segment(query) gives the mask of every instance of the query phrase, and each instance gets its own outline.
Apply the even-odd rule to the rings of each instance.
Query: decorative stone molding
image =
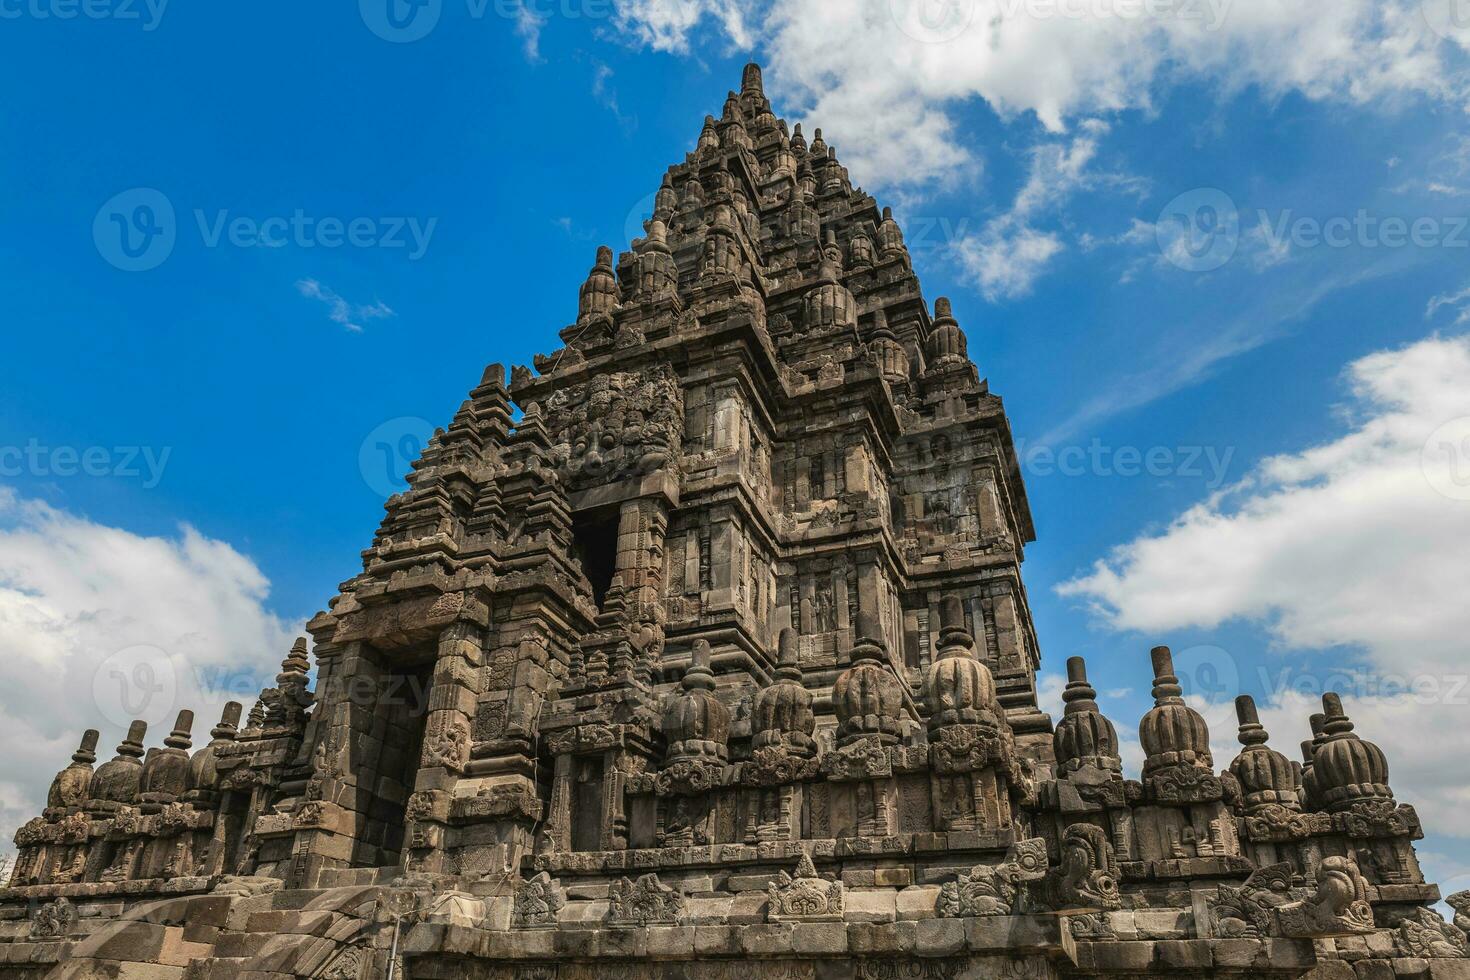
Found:
[[[1322,938],[1362,934],[1373,931],[1374,924],[1372,908],[1367,899],[1367,885],[1351,858],[1329,857],[1323,860],[1318,870],[1316,892],[1309,900],[1280,907],[1276,910],[1283,936],[1299,938]]]
[[[809,854],[803,854],[793,876],[782,870],[777,879],[768,885],[768,921],[775,922],[794,919],[810,921],[841,920],[844,906],[844,886],[840,880],[819,876]]]
[[[1395,951],[1400,955],[1408,957],[1437,958],[1461,958],[1467,956],[1467,934],[1455,925],[1445,922],[1441,916],[1432,909],[1420,908],[1402,920],[1393,935]]]
[[[1210,904],[1215,935],[1221,938],[1328,938],[1366,934],[1374,929],[1372,909],[1367,900],[1367,886],[1355,864],[1348,858],[1330,857],[1323,860],[1317,876],[1315,893],[1303,899],[1304,890],[1295,886],[1291,865],[1283,863],[1257,870],[1240,886],[1221,886]]]
[[[1062,844],[1062,857],[1056,889],[1059,907],[1089,909],[1104,911],[1120,908],[1119,870],[1112,845],[1103,829],[1091,824],[1073,824],[1066,829]]]
[[[612,886],[606,920],[609,924],[645,926],[658,923],[677,924],[685,910],[685,899],[682,893],[661,883],[657,875],[651,873],[640,876],[635,882],[625,876]]]
[[[551,877],[549,873],[543,871],[522,883],[515,893],[513,905],[513,923],[518,926],[551,926],[556,924],[559,912],[565,905],[565,894],[558,880]]]
[[[78,910],[67,898],[61,897],[50,903],[40,906],[34,915],[29,932],[29,937],[33,940],[47,940],[64,938],[75,925],[78,918]]]
[[[936,901],[936,913],[943,917],[990,916],[1014,914],[1023,882],[1041,880],[1047,875],[1048,865],[1045,839],[1031,839],[1016,842],[999,865],[978,865],[969,872],[960,874],[957,881],[944,884]]]

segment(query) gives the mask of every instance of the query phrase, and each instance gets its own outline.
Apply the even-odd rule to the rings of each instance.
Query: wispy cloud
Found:
[[[1070,138],[1043,141],[1030,148],[1027,179],[1018,192],[1009,210],[988,222],[977,234],[960,237],[955,247],[962,264],[975,277],[984,296],[992,302],[1027,296],[1051,263],[1066,247],[1058,232],[1037,227],[1055,217],[1074,194],[1103,184],[1135,190],[1140,185],[1135,178],[1098,171],[1092,166],[1102,139],[1110,128],[1102,120],[1084,120]],[[1092,244],[1091,240],[1083,239],[1084,249]]]
[[[376,299],[370,304],[353,304],[316,279],[303,279],[296,282],[296,287],[302,296],[320,301],[328,307],[328,318],[351,332],[363,333],[363,324],[369,321],[391,318],[397,314],[381,301]]]
[[[1433,318],[1441,309],[1450,308],[1455,314],[1455,325],[1470,323],[1470,285],[1456,292],[1437,295],[1432,298],[1427,305],[1425,315],[1426,319]]]
[[[1264,303],[1223,324],[1211,322],[1206,328],[1171,331],[1171,340],[1158,347],[1143,370],[1106,381],[1100,393],[1086,401],[1068,417],[1037,441],[1046,446],[1071,438],[1089,426],[1143,406],[1198,383],[1211,375],[1221,363],[1257,348],[1289,332],[1326,298],[1345,289],[1390,273],[1390,263],[1380,263],[1361,270],[1319,280],[1296,290],[1284,289],[1271,294]]]

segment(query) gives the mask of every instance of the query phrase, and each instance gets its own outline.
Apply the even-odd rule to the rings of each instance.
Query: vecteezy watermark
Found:
[[[1421,0],[1420,5],[1425,21],[1434,32],[1447,39],[1462,44],[1470,43],[1470,0]]]
[[[1294,250],[1325,247],[1335,249],[1470,248],[1470,215],[1425,215],[1411,216],[1378,213],[1362,207],[1349,214],[1323,216],[1298,214],[1293,208],[1278,210],[1256,209],[1248,238],[1261,248],[1257,255],[1283,256]],[[1221,268],[1235,256],[1243,236],[1242,215],[1229,195],[1217,188],[1191,189],[1171,200],[1161,212],[1155,226],[1158,249],[1166,260],[1187,271],[1206,272]]]
[[[393,43],[410,43],[424,39],[437,28],[445,13],[445,0],[359,0],[359,11],[362,21],[374,35]],[[601,20],[610,19],[615,13],[615,0],[463,0],[467,16],[473,21],[493,16],[520,24],[543,23],[551,18]],[[697,17],[696,0],[681,0],[673,6],[688,5],[687,19],[691,21]]]
[[[1258,668],[1257,684],[1273,702],[1294,699],[1312,701],[1329,692],[1337,693],[1349,700],[1404,701],[1420,706],[1444,705],[1462,707],[1470,704],[1470,676],[1462,673],[1443,673],[1421,672],[1412,674],[1389,671],[1345,668],[1306,669],[1291,665],[1276,668],[1263,665]]]
[[[888,0],[889,11],[893,21],[904,34],[923,43],[943,43],[954,40],[964,33],[975,20],[978,0]]]
[[[438,217],[394,216],[370,217],[313,216],[299,207],[287,215],[254,216],[233,214],[229,209],[192,210],[193,223],[204,247],[334,249],[343,248],[405,250],[408,261],[416,261],[425,255],[438,224]],[[134,188],[114,196],[99,209],[93,221],[93,238],[100,256],[122,271],[137,272],[155,269],[168,259],[177,244],[179,224],[173,204],[165,194],[153,188]]]
[[[92,693],[95,705],[107,721],[117,727],[126,728],[135,718],[157,723],[167,717],[177,706],[181,664],[159,647],[144,644],[129,647],[111,654],[99,664],[92,677]]]
[[[201,664],[149,644],[139,644],[114,652],[99,663],[92,673],[92,693],[95,706],[108,723],[124,729],[135,719],[154,724],[172,723],[178,709],[198,706],[196,699],[210,700],[225,699],[248,701],[258,695],[266,678],[258,669],[226,664]]]
[[[1256,214],[1258,229],[1264,243],[1273,251],[1295,248],[1338,248],[1393,249],[1409,247],[1424,248],[1470,248],[1470,216],[1419,216],[1381,215],[1366,209],[1358,209],[1353,214],[1322,217],[1296,215],[1292,209],[1285,209],[1275,214],[1261,208]]]
[[[1453,419],[1437,427],[1422,446],[1420,459],[1421,471],[1432,488],[1445,497],[1459,501],[1470,501],[1470,416]]]
[[[1239,244],[1240,230],[1239,212],[1229,195],[1217,188],[1205,187],[1187,191],[1173,198],[1162,210],[1155,225],[1156,241],[1161,254],[1171,263],[1187,271],[1204,272],[1221,268],[1233,257]]]
[[[1028,445],[1024,439],[1016,441],[1016,454],[1027,476],[1044,477],[1055,475],[1067,477],[1091,476],[1132,478],[1143,476],[1162,478],[1203,479],[1206,488],[1213,490],[1223,485],[1236,447],[1194,446],[1156,446],[1145,448],[1133,446],[1111,446],[1094,437],[1089,443],[1060,446]]]
[[[360,444],[358,459],[360,472],[367,485],[374,493],[386,498],[407,488],[405,478],[433,436],[435,429],[431,423],[419,417],[397,417],[386,421],[374,428]]]
[[[173,447],[125,446],[48,446],[33,437],[23,445],[0,445],[0,477],[72,478],[79,476],[98,478],[140,479],[143,489],[153,489],[159,485]]]
[[[1118,21],[1169,20],[1198,23],[1203,30],[1216,31],[1224,24],[1233,0],[998,0],[999,21],[1035,20]],[[924,43],[946,43],[963,35],[977,19],[979,0],[888,0],[890,16],[903,34]]]
[[[1001,18],[1042,20],[1057,19],[1103,21],[1174,20],[1184,22],[1197,22],[1203,30],[1214,31],[1222,27],[1234,0],[999,0]]]
[[[146,33],[158,29],[170,0],[0,0],[0,20],[72,21],[80,19],[96,21],[138,22]]]
[[[98,210],[93,223],[93,239],[99,254],[112,265],[124,271],[135,272],[147,271],[160,266],[172,253],[177,239],[177,222],[172,202],[161,192],[151,188],[134,188],[115,195]]]

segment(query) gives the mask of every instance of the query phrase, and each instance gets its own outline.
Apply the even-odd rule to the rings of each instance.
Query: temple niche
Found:
[[[1047,980],[1062,977],[1470,978],[1463,914],[1446,922],[1416,857],[1419,817],[1390,787],[1388,760],[1329,694],[1299,762],[1275,749],[1250,698],[1238,702],[1240,753],[1216,759],[1204,718],[1187,700],[1167,647],[1112,660],[1110,685],[1152,676],[1155,705],[1138,722],[1142,772],[1125,772],[1119,731],[1081,658],[1070,659],[1059,719],[1037,705],[1040,650],[1020,569],[1035,531],[1006,412],[973,359],[987,344],[947,298],[924,299],[896,217],[853,183],[833,144],[775,117],[754,64],[661,179],[642,233],[621,251],[598,247],[555,350],[511,371],[493,363],[416,462],[362,555],[362,568],[311,622],[255,705],[228,705],[205,740],[186,709],[156,746],[141,721],[124,733],[86,732],[37,816],[20,828],[10,886],[0,893],[0,978],[409,978],[754,980]],[[97,764],[103,737],[122,737],[113,759]]]

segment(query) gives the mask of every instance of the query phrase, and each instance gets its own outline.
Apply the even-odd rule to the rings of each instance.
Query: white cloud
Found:
[[[745,22],[744,5],[736,0],[616,0],[616,25],[638,42],[658,51],[687,54],[691,35],[703,19],[710,18],[738,48],[748,48],[753,41]]]
[[[1010,210],[988,222],[978,234],[963,236],[956,242],[956,251],[966,270],[977,278],[981,290],[990,301],[1024,297],[1065,246],[1057,233],[1033,226],[1054,213],[1075,193],[1103,181],[1117,182],[1123,178],[1099,174],[1089,169],[1098,149],[1098,141],[1108,130],[1099,120],[1086,120],[1072,139],[1043,141],[1031,149],[1027,179],[1018,192]]]
[[[983,100],[1005,119],[1031,113],[1048,129],[1060,133],[1078,118],[1119,110],[1152,108],[1159,91],[1174,82],[1206,81],[1228,92],[1254,86],[1268,99],[1291,93],[1358,104],[1407,95],[1459,99],[1463,82],[1447,61],[1456,49],[1430,30],[1415,0],[1336,0],[1332,3],[1303,3],[1292,0],[1193,0],[1142,7],[1164,13],[1129,16],[1108,0],[792,0],[756,7],[743,17],[729,0],[618,0],[619,23],[636,39],[658,50],[685,52],[694,31],[706,20],[722,28],[736,47],[763,49],[769,86],[801,116],[825,127],[830,142],[840,145],[856,179],[885,184],[911,184],[960,173],[974,161],[957,137],[953,114],[970,100]]]
[[[0,784],[0,839],[8,841],[16,826],[40,812],[51,777],[67,764],[85,728],[100,729],[99,763],[111,758],[131,716],[150,722],[149,745],[159,745],[181,708],[195,709],[194,744],[203,745],[226,700],[241,700],[248,709],[260,687],[274,675],[293,638],[287,624],[265,607],[270,584],[256,566],[233,548],[184,525],[175,537],[144,536],[94,522],[0,487],[0,651],[0,687],[6,691],[6,710],[0,717],[0,739],[7,748],[7,770]]]
[[[965,239],[957,244],[958,253],[967,270],[977,278],[980,289],[988,300],[994,301],[1024,297],[1030,293],[1036,280],[1042,275],[1052,258],[1063,250],[1064,246],[1055,234],[1036,230],[1024,225],[992,223],[978,236]]]
[[[397,314],[378,299],[369,304],[353,304],[328,287],[314,279],[303,279],[296,282],[296,288],[302,296],[320,301],[328,307],[328,316],[331,321],[340,325],[350,332],[361,333],[364,329],[362,324],[370,320],[391,318]]]
[[[1063,594],[1088,598],[1115,627],[1155,631],[1191,626],[1212,627],[1235,617],[1265,623],[1282,644],[1320,649],[1339,644],[1359,645],[1381,665],[1396,665],[1409,655],[1421,664],[1451,666],[1463,661],[1463,639],[1470,631],[1470,609],[1458,597],[1463,542],[1470,539],[1470,503],[1446,496],[1426,474],[1425,441],[1446,422],[1470,415],[1470,339],[1429,338],[1406,348],[1369,355],[1348,366],[1356,425],[1334,441],[1267,459],[1243,482],[1187,511],[1162,532],[1126,543],[1086,575],[1063,585]]]
[[[1257,623],[1284,649],[1332,651],[1325,657],[1268,663],[1263,674],[1269,693],[1262,707],[1278,749],[1292,754],[1322,691],[1340,689],[1361,733],[1386,748],[1405,794],[1423,802],[1426,817],[1440,833],[1470,834],[1458,818],[1470,797],[1460,776],[1470,737],[1463,722],[1470,697],[1465,671],[1465,637],[1470,634],[1470,608],[1463,600],[1464,544],[1470,537],[1470,339],[1431,337],[1404,348],[1367,355],[1347,367],[1352,400],[1343,410],[1347,430],[1331,441],[1265,460],[1242,482],[1186,511],[1160,532],[1140,535],[1058,591],[1087,601],[1109,627],[1155,634],[1186,628],[1212,628],[1235,619]],[[1233,726],[1224,723],[1217,704],[1210,711],[1219,762],[1233,757]]]

